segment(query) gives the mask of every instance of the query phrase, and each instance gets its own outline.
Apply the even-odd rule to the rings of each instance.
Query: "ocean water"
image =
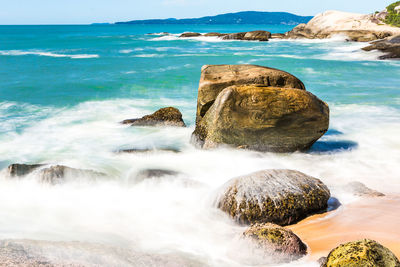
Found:
[[[269,25],[223,25],[219,26],[167,25],[97,25],[93,26],[0,26],[0,170],[0,235],[0,239],[27,239],[49,241],[78,241],[84,244],[101,244],[104,257],[96,257],[92,249],[77,260],[85,265],[124,266],[134,265],[128,253],[117,253],[109,247],[142,252],[153,260],[139,266],[162,266],[168,259],[158,261],[153,258],[171,255],[201,266],[244,266],[269,263],[252,254],[239,238],[245,227],[237,225],[212,205],[219,187],[233,177],[259,170],[273,168],[295,169],[322,179],[344,206],[355,198],[335,189],[351,181],[359,181],[388,195],[398,195],[400,191],[400,61],[378,61],[379,52],[366,53],[359,49],[366,44],[345,42],[342,37],[328,40],[274,40],[263,42],[222,41],[217,38],[196,38],[178,39],[178,34],[185,31],[208,32],[234,32],[263,29],[273,32],[287,32],[291,26]],[[194,126],[197,90],[201,67],[207,64],[255,64],[282,69],[295,75],[303,81],[307,89],[329,104],[331,112],[330,130],[306,153],[276,154],[224,149],[205,151],[194,148],[189,142]],[[39,183],[35,174],[19,180],[6,179],[5,168],[15,162],[59,164],[104,172],[109,178],[98,180],[79,177],[55,186]],[[124,119],[140,117],[167,105],[181,109],[188,128],[163,128],[129,127],[117,123]],[[151,179],[135,183],[135,174],[146,168],[175,170],[183,173],[174,179]],[[127,148],[178,148],[182,153],[162,152],[127,154],[114,152]],[[319,266],[306,257],[288,266]],[[69,245],[62,257],[67,258],[78,253]],[[54,258],[61,257],[57,248],[46,252]],[[171,32],[170,36],[148,35],[159,32]]]

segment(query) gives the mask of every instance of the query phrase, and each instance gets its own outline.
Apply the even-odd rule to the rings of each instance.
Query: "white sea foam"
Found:
[[[61,54],[52,52],[40,51],[33,51],[13,50],[0,50],[0,55],[7,56],[20,56],[31,55],[44,56],[51,57],[66,58],[64,57],[75,59],[100,58],[99,57],[99,55],[95,54]]]

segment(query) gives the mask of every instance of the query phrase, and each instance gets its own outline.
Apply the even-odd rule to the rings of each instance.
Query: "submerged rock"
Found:
[[[184,33],[179,36],[180,38],[195,37],[201,36],[201,35],[200,33],[190,32],[186,32],[188,33]]]
[[[140,172],[136,175],[136,181],[142,181],[146,179],[153,178],[158,178],[168,176],[176,176],[180,174],[180,172],[175,171],[171,170],[161,169],[145,169],[145,170],[138,171]]]
[[[167,152],[180,153],[181,151],[181,150],[174,148],[149,148],[141,149],[137,148],[134,148],[130,149],[124,149],[116,151],[118,153],[140,153],[157,152]]]
[[[24,176],[39,168],[40,167],[45,166],[42,164],[20,164],[16,163],[8,166],[8,173],[10,177],[17,177]]]
[[[338,267],[342,266],[351,267],[370,266],[389,267],[400,267],[400,262],[396,256],[387,248],[383,246],[375,241],[367,239],[358,241],[350,242],[341,245],[331,251],[326,259],[327,260],[320,265],[323,267]]]
[[[299,89],[291,89],[254,85],[230,86],[221,91],[202,119],[196,125],[194,135],[200,145],[205,149],[214,148],[222,144],[226,144],[235,147],[240,147],[260,151],[287,152],[300,151],[308,149],[329,129],[329,110],[328,105],[309,92]]]
[[[362,48],[365,51],[369,51],[378,50],[386,54],[378,58],[383,59],[396,59],[400,58],[400,35],[396,36],[391,38],[387,38],[386,40],[378,41],[373,43],[369,46]]]
[[[167,107],[158,110],[151,115],[147,115],[141,118],[135,119],[131,119],[125,120],[120,123],[125,124],[129,124],[132,126],[167,126],[182,127],[186,127],[186,126],[182,118],[181,112],[177,109],[173,107]]]
[[[343,186],[343,191],[344,190],[351,193],[351,194],[362,197],[380,197],[385,196],[385,194],[369,188],[362,183],[360,182],[352,182]]]
[[[271,33],[266,31],[258,30],[259,31],[254,31],[248,32],[244,35],[243,40],[252,41],[268,41],[271,37]]]
[[[222,191],[216,201],[216,206],[227,213],[236,221],[243,224],[271,222],[280,225],[287,225],[295,223],[308,216],[326,210],[330,196],[330,191],[320,180],[294,170],[281,170],[272,169],[257,172],[232,179],[223,186]]]
[[[97,171],[78,169],[72,168],[65,166],[59,165],[55,165],[57,166],[51,166],[40,170],[39,173],[40,181],[43,182],[53,184],[61,183],[62,182],[66,179],[73,179],[81,177],[86,177],[97,178],[106,176],[104,173],[96,172]]]
[[[264,251],[266,257],[271,258],[273,263],[281,263],[293,261],[298,259],[302,257],[307,254],[307,247],[302,241],[299,237],[290,230],[274,224],[268,223],[264,224],[255,224],[249,227],[243,234],[244,237],[252,241],[256,244],[256,248]]]

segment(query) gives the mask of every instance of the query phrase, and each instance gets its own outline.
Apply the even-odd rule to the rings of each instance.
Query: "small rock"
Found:
[[[136,181],[140,181],[151,178],[158,178],[166,176],[176,176],[180,174],[179,172],[171,170],[161,169],[145,169],[145,170],[138,171],[140,172],[136,175]]]
[[[117,153],[140,153],[155,152],[159,152],[159,151],[163,152],[167,152],[180,153],[181,151],[181,150],[173,148],[161,148],[143,149],[134,148],[130,149],[126,149],[118,150]]]
[[[270,222],[280,225],[287,225],[295,223],[302,219],[319,212],[326,211],[330,195],[330,191],[320,180],[294,170],[276,169],[271,169],[257,172],[232,179],[223,186],[216,202],[217,207],[228,214],[236,221],[243,224],[260,223]]]
[[[307,247],[302,241],[299,237],[290,230],[271,223],[267,223],[265,224],[255,224],[251,226],[243,233],[244,237],[251,240],[256,243],[258,249],[260,249],[264,251],[266,257],[271,258],[274,263],[283,263],[293,261],[298,259],[302,257],[307,254]]]
[[[400,262],[396,256],[387,248],[383,246],[375,241],[367,239],[362,240],[350,242],[341,245],[337,247],[330,252],[328,256],[325,264],[321,265],[323,267],[339,267],[343,266],[350,267],[372,266],[387,267],[400,267]]]
[[[273,33],[275,34],[271,34],[271,38],[274,39],[284,39],[285,38],[285,34],[279,33]]]
[[[125,124],[129,124],[132,126],[167,126],[182,127],[186,127],[186,126],[182,118],[181,112],[177,109],[173,107],[167,107],[158,110],[151,115],[147,115],[141,118],[135,119],[131,119],[125,120],[120,123]]]
[[[228,34],[222,37],[223,40],[243,40],[243,39],[247,32],[241,32],[237,33],[234,33]]]
[[[212,32],[204,34],[204,36],[209,37],[221,37],[227,35],[227,34],[220,33],[216,32]]]
[[[200,33],[188,32],[186,33],[184,33],[179,36],[181,38],[196,37],[201,36],[201,35]]]
[[[8,173],[10,177],[17,177],[24,176],[30,173],[36,169],[45,165],[41,164],[20,164],[16,163],[8,166]]]
[[[65,166],[59,165],[55,165],[57,166],[52,166],[47,168],[41,169],[39,173],[40,181],[43,182],[51,184],[55,184],[63,182],[65,179],[70,178],[75,179],[73,178],[84,177],[92,177],[97,178],[106,176],[104,173],[96,172],[97,171],[78,169],[72,168]]]
[[[271,37],[271,33],[266,31],[262,31],[260,30],[258,31],[254,31],[248,32],[244,35],[243,40],[252,41],[268,41]]]

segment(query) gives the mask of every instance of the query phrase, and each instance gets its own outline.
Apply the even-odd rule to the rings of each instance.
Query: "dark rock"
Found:
[[[325,263],[320,266],[327,267],[338,267],[342,266],[351,267],[371,266],[388,267],[400,267],[400,262],[396,256],[387,248],[383,246],[375,241],[367,239],[362,240],[350,242],[341,245],[332,250],[329,254]]]
[[[230,180],[223,186],[222,191],[216,202],[216,206],[230,215],[233,219],[242,224],[261,223],[271,222],[280,225],[287,225],[295,223],[308,216],[326,210],[328,205],[327,203],[330,196],[330,191],[320,180],[293,170],[264,170]]]
[[[271,37],[271,33],[266,31],[262,31],[260,30],[258,31],[254,31],[248,32],[244,35],[243,40],[252,41],[268,41]]]
[[[385,39],[383,40],[374,42],[369,46],[362,48],[365,51],[379,50],[380,51],[386,54],[378,58],[383,59],[396,59],[400,58],[400,35]]]
[[[255,224],[249,227],[243,234],[245,238],[249,239],[255,243],[257,249],[264,251],[266,257],[271,258],[273,263],[283,263],[293,261],[298,259],[302,257],[307,254],[307,246],[303,243],[299,237],[290,230],[274,224],[268,223],[264,224]]]
[[[8,174],[12,177],[17,177],[24,176],[30,173],[36,169],[45,165],[41,164],[21,164],[15,163],[17,164],[12,164],[8,166]]]
[[[179,36],[181,38],[196,37],[202,36],[201,35],[200,33],[188,32],[186,33],[184,33]]]
[[[138,171],[140,172],[136,175],[136,180],[140,180],[140,181],[151,178],[158,178],[166,176],[176,176],[180,174],[180,172],[175,171],[171,170],[159,169],[145,169],[145,170]]]
[[[172,148],[164,148],[146,149],[140,149],[134,148],[132,149],[126,149],[118,150],[117,153],[141,153],[156,152],[160,152],[158,151],[165,152],[169,152],[178,153],[182,152],[178,149]]]
[[[81,177],[85,177],[98,178],[107,176],[104,173],[96,172],[97,171],[78,169],[72,168],[65,166],[59,165],[55,165],[57,166],[51,166],[47,168],[41,169],[39,173],[40,181],[43,182],[51,184],[55,184],[60,183],[66,180],[67,179],[75,179]]]
[[[167,126],[182,127],[186,127],[186,126],[182,118],[181,112],[177,109],[173,107],[167,107],[160,109],[151,115],[147,115],[141,118],[135,119],[131,119],[125,120],[120,123],[125,124],[131,124],[131,126]]]

